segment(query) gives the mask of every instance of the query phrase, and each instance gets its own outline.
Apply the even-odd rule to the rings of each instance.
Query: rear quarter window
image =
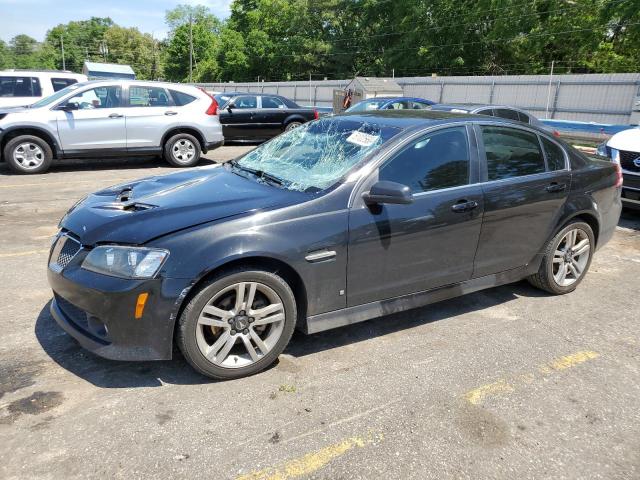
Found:
[[[541,137],[544,149],[546,154],[548,166],[550,171],[558,170],[562,170],[566,168],[565,156],[563,149],[553,142],[544,137]]]
[[[182,92],[173,90],[169,90],[176,106],[184,106],[189,104],[196,100],[196,97]]]

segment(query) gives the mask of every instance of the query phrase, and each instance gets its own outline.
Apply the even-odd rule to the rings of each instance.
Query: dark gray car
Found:
[[[170,359],[175,341],[194,369],[216,378],[233,378],[258,372],[272,363],[287,345],[295,328],[313,333],[432,303],[474,291],[528,278],[535,286],[557,295],[573,291],[585,276],[595,250],[611,239],[621,211],[619,165],[590,159],[541,130],[503,119],[438,112],[386,112],[326,117],[289,131],[229,164],[145,179],[109,188],[88,196],[65,215],[49,260],[48,278],[55,295],[50,309],[60,326],[90,350],[109,358],[132,360]]]

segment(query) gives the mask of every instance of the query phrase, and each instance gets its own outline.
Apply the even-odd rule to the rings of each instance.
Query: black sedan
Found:
[[[288,343],[295,328],[313,333],[424,305],[463,294],[524,279],[553,295],[572,292],[585,276],[595,251],[612,237],[621,211],[621,176],[618,164],[590,159],[541,129],[496,118],[445,113],[389,111],[322,118],[286,133],[228,164],[148,178],[99,191],[76,204],[63,218],[49,258],[48,278],[55,296],[50,308],[59,325],[88,349],[104,357],[131,360],[171,359],[174,341],[195,370],[215,378],[234,378],[258,372],[273,363]]]
[[[230,92],[216,95],[215,98],[219,105],[218,115],[223,128],[223,134],[225,141],[246,142],[261,142],[274,137],[285,131],[291,130],[309,121],[318,119],[319,115],[316,109],[308,107],[301,107],[291,100],[285,97],[277,95],[240,92]]]

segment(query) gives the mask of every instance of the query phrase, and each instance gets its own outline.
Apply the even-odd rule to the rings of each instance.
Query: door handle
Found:
[[[455,213],[462,213],[470,211],[478,207],[478,203],[475,201],[471,201],[461,200],[451,206],[451,210]]]
[[[172,116],[177,115],[178,112],[172,111],[167,111],[163,114],[167,116]]]
[[[552,193],[564,191],[566,188],[566,183],[561,183],[553,182],[547,186],[546,189],[547,192]]]
[[[116,113],[113,113],[109,115],[109,118],[115,119],[124,117],[124,115]]]

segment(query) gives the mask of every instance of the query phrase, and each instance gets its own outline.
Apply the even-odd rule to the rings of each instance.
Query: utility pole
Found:
[[[65,70],[66,70],[65,56],[64,47],[64,42],[62,34],[60,37],[61,45],[62,64],[62,69]]]
[[[554,67],[554,63],[555,61],[553,59],[551,66],[550,76],[549,80],[548,91],[548,95],[545,116],[548,120],[549,116],[549,109],[550,103],[551,89],[553,74]]]
[[[189,72],[189,82],[192,83],[193,79],[192,80],[193,60],[193,43],[192,20],[192,13],[190,13],[189,16],[189,59],[190,63]]]

